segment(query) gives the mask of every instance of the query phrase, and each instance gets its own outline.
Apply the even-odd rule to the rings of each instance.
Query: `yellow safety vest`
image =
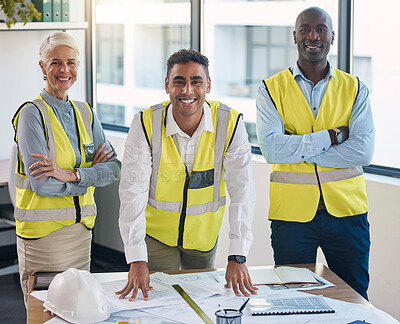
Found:
[[[317,210],[321,193],[327,210],[331,214],[338,217],[352,216],[367,212],[368,207],[363,170],[361,166],[348,168],[334,168],[324,167],[303,162],[304,163],[278,164],[273,164],[270,180],[270,200],[269,219],[276,220],[307,222],[313,219]],[[335,77],[330,79],[317,116],[315,118],[306,99],[289,69],[287,69],[264,81],[271,98],[283,120],[286,130],[293,134],[302,135],[342,126],[347,126],[351,115],[353,105],[358,93],[358,78],[336,69],[332,69]]]
[[[148,235],[169,246],[180,246],[186,249],[192,249],[202,251],[210,251],[216,244],[225,208],[226,198],[226,188],[223,176],[223,161],[225,153],[234,135],[238,120],[241,114],[216,101],[207,101],[211,109],[212,119],[215,132],[203,132],[199,140],[192,173],[188,173],[187,169],[180,156],[172,136],[166,136],[166,122],[167,110],[172,108],[169,102],[164,102],[143,111],[141,116],[142,124],[148,143],[152,151],[152,160],[153,164],[149,190],[148,204],[145,211],[146,217],[146,231]]]
[[[16,204],[14,213],[16,222],[16,234],[23,238],[31,239],[43,237],[64,226],[81,222],[90,229],[94,226],[96,214],[96,207],[94,199],[94,187],[88,187],[86,194],[79,196],[70,196],[56,197],[40,196],[29,189],[29,184],[19,150],[15,174],[16,188]],[[41,114],[47,143],[49,156],[61,169],[75,169],[76,156],[67,136],[51,107],[40,96],[32,102],[27,102],[20,106],[12,120],[15,132],[15,140],[18,145],[17,136],[19,113],[29,103],[34,104]],[[80,168],[87,168],[92,165],[93,149],[92,122],[93,118],[91,109],[87,103],[70,101],[73,105],[79,133],[81,159]]]

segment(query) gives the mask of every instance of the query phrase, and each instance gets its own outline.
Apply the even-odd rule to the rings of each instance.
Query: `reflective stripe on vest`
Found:
[[[352,178],[363,175],[363,170],[361,166],[356,167],[330,170],[326,171],[322,171],[318,172],[318,176],[314,173],[299,173],[279,171],[272,171],[270,178],[270,182],[282,183],[295,184],[314,185],[318,185],[318,179],[320,184],[324,183],[338,181]]]
[[[270,179],[270,200],[269,219],[303,222],[307,222],[313,219],[317,210],[321,193],[327,210],[332,215],[339,217],[351,216],[365,213],[368,208],[363,171],[361,166],[349,168],[329,168],[303,162],[288,164],[273,164]],[[330,77],[317,117],[312,114],[311,109],[307,101],[289,69],[283,71],[263,81],[274,104],[284,123],[285,130],[296,135],[302,135],[333,128],[348,124],[352,109],[358,93],[358,79],[355,77],[336,69],[332,68],[334,76]]]
[[[223,216],[226,200],[226,193],[225,182],[223,178],[223,159],[226,151],[234,134],[240,114],[218,102],[208,101],[211,111],[215,133],[203,132],[199,140],[192,175],[188,174],[187,170],[181,159],[172,136],[165,137],[167,109],[172,109],[168,101],[142,112],[142,122],[145,133],[152,150],[152,171],[149,190],[148,204],[146,208],[147,234],[165,244],[171,246],[181,246],[186,249],[193,249],[201,251],[209,251],[215,246]]]
[[[19,209],[18,218],[19,221],[54,221],[71,220],[75,220],[76,216],[76,211],[75,207],[73,208],[63,208],[61,214],[57,209],[56,213],[53,209],[37,209],[31,210],[23,209]],[[91,215],[96,215],[96,205],[87,205],[85,206],[81,206],[81,210],[82,214],[90,216]]]
[[[26,238],[38,238],[47,235],[63,226],[72,224],[76,222],[83,222],[89,229],[95,225],[96,207],[94,200],[94,187],[88,187],[86,194],[78,197],[65,196],[61,197],[55,197],[39,196],[30,190],[29,181],[26,175],[19,150],[15,177],[17,192],[15,214],[17,235]],[[76,162],[75,154],[66,134],[50,106],[40,96],[32,102],[38,109],[42,118],[48,149],[48,156],[56,162],[62,169],[74,169]],[[78,129],[81,158],[80,168],[91,167],[91,159],[94,146],[92,130],[92,113],[88,103],[70,101],[74,109]],[[14,116],[13,122],[15,133],[18,129],[19,113],[29,102],[22,105]],[[17,133],[15,139],[18,145]]]

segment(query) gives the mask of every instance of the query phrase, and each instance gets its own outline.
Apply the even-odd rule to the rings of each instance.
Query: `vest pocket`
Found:
[[[189,189],[198,189],[208,187],[214,185],[214,169],[209,169],[211,170],[199,171],[193,171],[189,187]]]

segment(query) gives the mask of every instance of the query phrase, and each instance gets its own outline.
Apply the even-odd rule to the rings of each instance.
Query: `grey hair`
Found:
[[[47,62],[49,58],[50,53],[55,47],[64,45],[69,47],[73,49],[76,53],[78,56],[79,54],[79,48],[76,40],[69,34],[65,32],[54,32],[53,34],[45,38],[41,44],[39,52],[40,58],[43,62]]]

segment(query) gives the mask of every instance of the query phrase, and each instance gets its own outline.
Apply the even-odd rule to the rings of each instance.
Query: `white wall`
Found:
[[[372,303],[377,307],[387,312],[400,321],[399,295],[400,287],[400,183],[400,179],[388,179],[384,177],[371,175],[367,175],[366,187],[369,200],[369,217],[371,236],[370,274],[371,280],[370,288],[368,292]]]
[[[369,201],[369,220],[371,228],[370,282],[369,297],[372,304],[400,320],[400,310],[398,306],[398,299],[400,288],[400,278],[399,274],[400,264],[400,210],[399,206],[400,192],[400,179],[396,179],[366,174],[366,184]],[[253,224],[253,232],[254,240],[248,258],[248,265],[273,265],[273,257],[270,242],[270,227],[267,217],[269,202],[269,196],[268,192],[270,167],[261,156],[253,156],[253,177],[256,189],[257,200],[255,210]],[[95,242],[122,252],[123,247],[118,228],[118,202],[117,184],[110,187],[96,189],[99,216],[94,233]],[[225,267],[229,243],[228,234],[229,226],[228,215],[225,215],[221,228],[218,244],[216,263],[216,267]],[[108,137],[116,148],[118,155],[122,159],[125,136],[116,136],[115,132],[108,132]],[[326,263],[320,252],[316,261]]]
[[[38,64],[39,58],[38,51],[41,41],[46,35],[45,31],[31,33],[28,38],[25,31],[2,31],[0,34],[0,44],[3,49],[0,56],[0,99],[1,97],[0,106],[1,115],[0,122],[0,134],[1,142],[0,159],[6,159],[10,156],[13,137],[13,130],[11,120],[18,107],[23,103],[28,100],[34,99],[40,92],[44,84],[41,78],[41,72]]]

